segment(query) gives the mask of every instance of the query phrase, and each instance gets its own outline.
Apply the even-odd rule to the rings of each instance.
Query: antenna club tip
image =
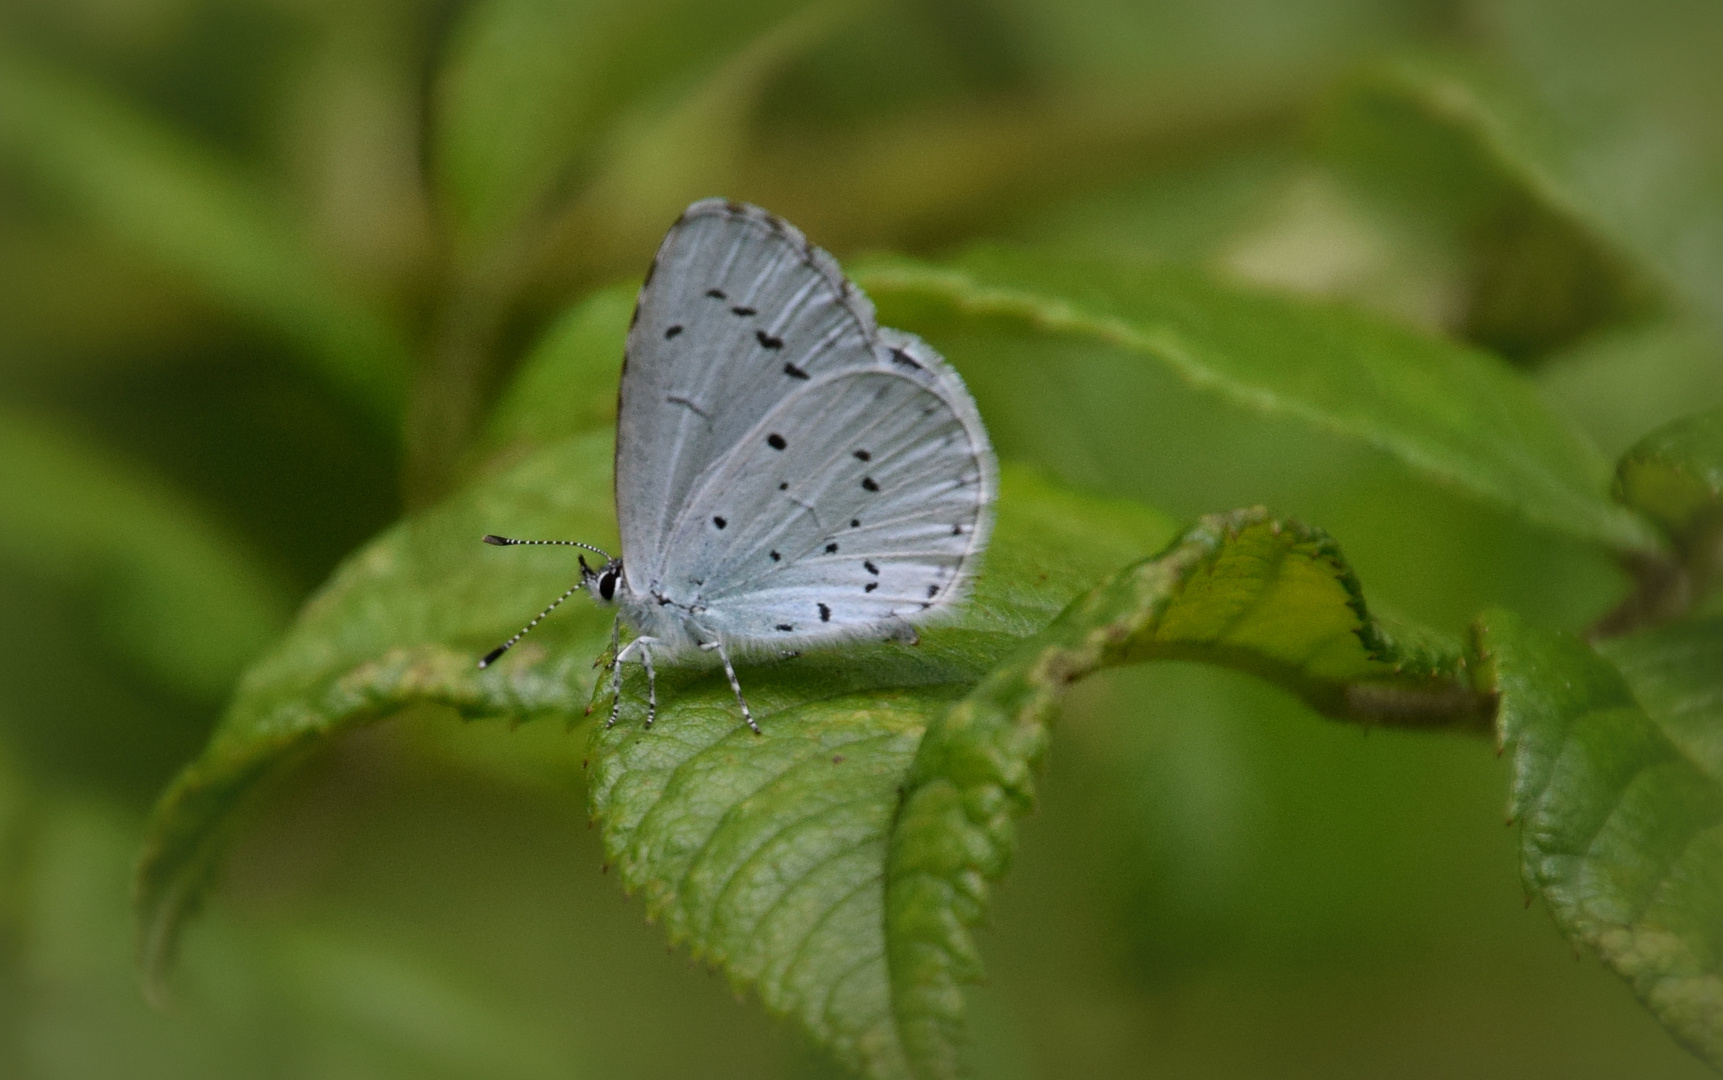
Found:
[[[494,649],[478,662],[478,667],[482,670],[488,667],[501,657],[506,650],[506,646]]]
[[[495,534],[487,534],[482,538],[484,543],[496,546],[509,546],[514,542],[509,539]]]

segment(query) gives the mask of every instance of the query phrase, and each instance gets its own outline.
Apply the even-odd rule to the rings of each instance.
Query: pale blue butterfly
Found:
[[[610,724],[618,719],[621,664],[637,660],[648,674],[648,727],[656,715],[655,663],[679,664],[716,654],[749,727],[759,731],[736,678],[733,659],[780,655],[861,638],[916,640],[913,626],[958,605],[990,537],[998,467],[976,405],[956,372],[919,337],[876,325],[873,306],[830,257],[788,223],[756,207],[710,198],[690,205],[665,236],[639,295],[624,354],[618,410],[614,485],[623,553],[617,558],[581,542],[483,538],[496,545],[548,543],[584,547],[608,560],[596,571],[580,556],[581,581],[479,664],[487,668],[572,592],[584,587],[597,602],[619,608],[612,639]],[[636,633],[625,645],[619,641],[623,622]]]

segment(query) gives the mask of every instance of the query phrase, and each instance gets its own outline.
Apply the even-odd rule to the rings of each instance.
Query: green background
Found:
[[[1012,319],[955,319],[896,281],[892,253],[1031,278],[1097,259],[1252,290],[1483,350],[1581,435],[1601,494],[1610,462],[1651,427],[1723,398],[1723,14],[1696,3],[953,0],[819,4],[580,0],[12,0],[0,20],[0,1072],[25,1077],[817,1077],[842,1075],[823,1050],[678,952],[609,875],[585,792],[587,733],[553,719],[469,722],[426,704],[323,746],[250,812],[206,914],[189,928],[166,1010],[146,1006],[135,971],[130,879],[150,805],[213,730],[240,677],[342,559],[382,531],[561,434],[606,423],[628,298],[664,228],[692,198],[721,193],[781,212],[859,273],[889,323],[917,328],[966,374],[1004,458],[1078,491],[1144,503],[1169,525],[1134,554],[1147,555],[1195,515],[1259,502],[1320,525],[1339,540],[1377,610],[1457,633],[1484,607],[1509,606],[1539,628],[1580,630],[1612,607],[1629,587],[1608,546],[1630,524],[1481,495],[1465,468],[1420,470],[1388,439],[1224,399],[1081,332],[1032,338]],[[1510,768],[1484,739],[1342,727],[1246,675],[1170,661],[1103,673],[1076,687],[981,941],[989,977],[969,992],[968,1063],[978,1077],[1708,1076],[1598,960],[1571,947],[1520,888],[1517,831],[1504,827]],[[510,577],[498,617],[513,625],[559,589]],[[1194,286],[1219,344],[1252,352]]]

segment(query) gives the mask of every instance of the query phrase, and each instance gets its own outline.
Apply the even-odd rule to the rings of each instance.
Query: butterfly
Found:
[[[657,709],[655,664],[688,664],[716,655],[749,728],[760,731],[736,678],[735,660],[781,656],[858,639],[916,641],[915,625],[959,605],[990,536],[998,466],[976,405],[957,373],[920,337],[877,325],[872,304],[827,254],[786,221],[754,206],[709,198],[689,206],[668,231],[646,275],[628,332],[620,381],[615,459],[615,494],[621,541],[620,557],[579,541],[534,541],[487,535],[490,545],[561,544],[585,548],[606,560],[596,570],[580,554],[580,581],[478,665],[487,668],[571,594],[584,588],[600,605],[615,605],[610,668],[612,725],[618,720],[622,664],[640,662],[648,680],[647,728]]]

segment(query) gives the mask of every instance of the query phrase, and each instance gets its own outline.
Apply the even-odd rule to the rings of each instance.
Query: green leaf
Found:
[[[1612,636],[1643,626],[1669,621],[1701,609],[1723,572],[1723,407],[1667,423],[1635,444],[1618,463],[1614,493],[1618,499],[1657,523],[1672,542],[1675,552],[1627,560],[1638,580],[1636,590],[1593,628],[1599,636]]]
[[[1706,403],[1723,403],[1723,340],[1699,317],[1654,320],[1590,338],[1575,348],[1553,357],[1536,372],[1536,379],[1542,396],[1565,415],[1573,418],[1607,455],[1620,456],[1647,432],[1685,416]]]
[[[953,621],[923,630],[918,647],[878,643],[819,653],[742,674],[743,687],[765,734],[758,739],[739,724],[733,697],[721,674],[660,673],[660,720],[645,732],[642,685],[626,685],[623,722],[597,733],[591,798],[609,856],[628,887],[643,893],[650,916],[663,921],[671,938],[727,972],[737,987],[753,987],[769,1010],[794,1017],[840,1060],[873,1076],[904,1076],[910,1067],[900,1042],[883,912],[887,844],[901,786],[924,729],[1019,641],[1046,624],[1079,587],[1168,535],[1163,521],[1140,509],[1067,494],[1020,470],[1006,469],[995,534],[973,596]]]
[[[290,602],[283,584],[263,567],[260,557],[165,482],[46,422],[4,410],[0,415],[0,558],[20,569],[91,595],[95,622],[117,649],[168,686],[205,701],[219,701],[245,664],[258,656],[286,623]]]
[[[1681,551],[1693,551],[1706,543],[1707,538],[1723,528],[1723,407],[1673,421],[1653,432],[1629,449],[1618,464],[1615,488],[1616,497],[1657,523]]]
[[[1513,84],[1469,56],[1423,53],[1372,64],[1354,76],[1321,121],[1327,148],[1354,179],[1426,228],[1437,222],[1452,233],[1469,263],[1458,314],[1465,336],[1505,355],[1528,359],[1658,306],[1650,273],[1610,235],[1568,171],[1556,144],[1554,120],[1526,101]]]
[[[1606,467],[1593,448],[1542,405],[1526,381],[1491,357],[1351,312],[1227,288],[1182,272],[1013,250],[980,249],[944,267],[898,259],[874,264],[856,276],[880,306],[882,321],[916,330],[931,340],[981,329],[1000,329],[1029,344],[1073,341],[1140,360],[1252,413],[1292,418],[1321,431],[1383,451],[1431,480],[1582,540],[1630,550],[1652,549],[1657,540],[1644,523],[1605,498]],[[959,362],[977,370],[971,380],[984,387],[991,376],[988,357],[959,354]],[[1029,372],[1001,368],[1000,379],[1030,379]]]
[[[568,604],[490,672],[477,671],[475,659],[573,580],[566,554],[506,552],[477,543],[486,530],[606,540],[611,534],[609,433],[599,432],[561,442],[473,485],[467,492],[392,530],[349,561],[309,605],[288,637],[247,675],[226,718],[202,757],[175,782],[156,809],[139,872],[140,945],[147,971],[161,973],[182,920],[196,907],[247,800],[263,784],[342,731],[414,702],[446,703],[466,716],[577,717],[593,691],[592,661],[607,637],[608,615],[581,600]],[[630,755],[690,753],[702,739],[726,738],[739,729],[748,740],[732,744],[749,771],[863,733],[898,732],[874,750],[900,759],[897,771],[878,772],[859,746],[843,772],[882,800],[859,805],[870,815],[888,814],[896,781],[914,751],[913,733],[980,676],[997,657],[1047,621],[1080,585],[1165,538],[1162,520],[1138,508],[1067,495],[1020,471],[1010,470],[987,572],[957,623],[928,630],[919,648],[882,644],[741,671],[745,686],[768,734],[761,742],[739,726],[721,675],[667,671],[660,677],[661,718],[650,733],[640,732],[641,685],[630,675],[624,722],[599,738],[594,809],[606,822],[606,843],[630,883],[647,889],[651,910],[670,917],[650,883],[665,872],[662,864],[630,855],[668,812],[640,825],[637,783],[615,783]],[[763,985],[762,994],[774,1008],[797,1012],[802,1005]],[[728,787],[721,781],[698,795],[708,807]],[[883,871],[883,846],[875,845],[874,878]]]
[[[589,664],[607,637],[609,618],[587,603],[571,604],[515,649],[511,663],[481,674],[475,660],[578,577],[569,559],[560,554],[508,552],[479,542],[487,531],[605,541],[614,534],[611,506],[611,436],[601,431],[559,444],[475,485],[436,508],[394,527],[348,560],[303,610],[288,635],[246,674],[224,719],[202,755],[175,780],[157,805],[139,864],[137,893],[141,959],[149,976],[158,978],[169,959],[180,924],[200,900],[234,827],[234,817],[261,783],[292,768],[302,757],[338,734],[414,701],[450,704],[465,716],[579,716],[594,683]]]
[[[1723,728],[1723,624],[1716,620],[1671,626],[1609,643],[1600,656],[1575,639],[1536,630],[1508,612],[1494,612],[1479,621],[1478,642],[1500,697],[1499,739],[1515,753],[1510,813],[1522,823],[1522,874],[1528,890],[1544,898],[1563,934],[1596,950],[1682,1043],[1713,1065],[1723,1069],[1723,757],[1715,734]]]
[[[7,50],[0,58],[0,151],[19,160],[97,228],[123,238],[183,274],[215,300],[289,338],[312,369],[383,430],[394,430],[404,394],[408,351],[392,325],[332,279],[332,272],[305,252],[290,228],[266,206],[266,194],[253,188],[231,168],[181,136],[99,89]]]
[[[1711,45],[1723,31],[1723,14],[1716,5],[1678,0],[1660,5],[1655,13],[1634,5],[1564,3],[1559,0],[1528,0],[1503,9],[1494,24],[1492,52],[1515,76],[1513,85],[1493,87],[1483,101],[1516,129],[1541,131],[1540,154],[1551,174],[1574,193],[1576,203],[1620,249],[1632,252],[1693,309],[1707,314],[1714,328],[1723,328],[1723,233],[1715,226],[1723,206],[1723,145],[1716,107],[1723,89]]]
[[[1203,660],[1256,674],[1287,689],[1325,715],[1362,722],[1486,731],[1491,703],[1471,689],[1466,660],[1458,645],[1421,632],[1399,644],[1366,609],[1358,583],[1330,537],[1320,531],[1255,509],[1204,518],[1160,554],[1120,571],[1071,604],[1059,618],[928,729],[909,771],[892,828],[885,913],[895,1016],[919,1076],[954,1076],[963,981],[979,978],[982,969],[973,930],[983,917],[988,881],[1003,875],[1016,842],[1013,821],[1033,805],[1033,772],[1044,754],[1060,698],[1069,683],[1107,667],[1159,658]]]
[[[987,569],[957,621],[927,630],[919,647],[879,643],[741,670],[743,684],[767,734],[758,739],[740,725],[723,676],[710,671],[661,672],[659,721],[650,732],[640,729],[645,698],[639,676],[629,674],[622,723],[596,736],[593,799],[611,857],[676,936],[760,991],[769,1008],[794,1014],[842,1057],[886,1073],[899,1051],[861,999],[881,1000],[887,989],[882,966],[846,984],[832,955],[787,972],[798,929],[833,904],[829,873],[803,880],[760,938],[732,937],[740,918],[751,923],[771,883],[756,880],[738,909],[719,915],[710,896],[671,883],[720,871],[739,845],[753,853],[752,867],[793,882],[807,845],[844,844],[850,872],[861,855],[874,890],[850,903],[881,909],[885,829],[920,730],[1015,644],[1045,623],[1082,584],[1165,538],[1162,520],[1139,508],[1066,494],[1019,470],[1008,470]],[[140,945],[147,971],[160,974],[180,925],[205,891],[240,812],[258,787],[337,734],[413,702],[437,701],[470,716],[579,716],[593,689],[591,661],[605,641],[609,616],[583,601],[569,604],[489,672],[477,671],[475,659],[573,579],[566,554],[505,552],[477,543],[486,530],[604,540],[610,532],[610,436],[596,432],[548,448],[386,534],[343,566],[276,650],[252,669],[211,745],[165,794],[152,822],[139,872]],[[860,949],[884,964],[878,917],[867,935],[847,922],[840,939],[821,936],[814,946]],[[752,789],[775,770],[807,799],[770,799]],[[702,847],[686,840],[717,832],[700,871],[688,868]],[[821,826],[796,825],[816,806],[828,811]],[[795,844],[765,844],[782,829]]]

